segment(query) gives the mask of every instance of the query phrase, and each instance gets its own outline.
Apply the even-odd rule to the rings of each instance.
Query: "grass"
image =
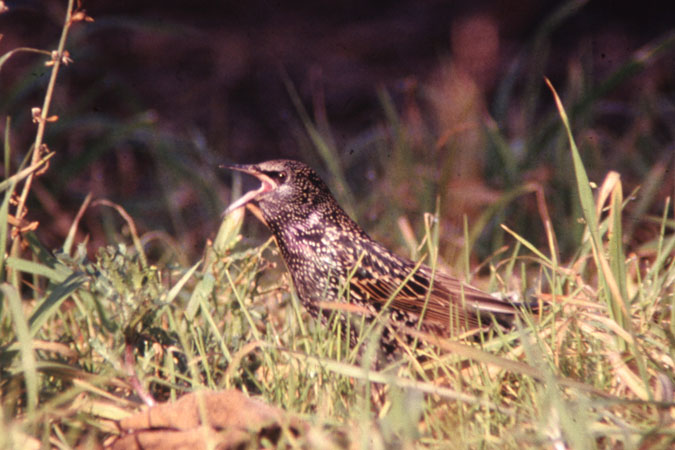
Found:
[[[21,215],[31,200],[33,178],[43,176],[50,153],[41,151],[45,129],[51,126],[50,103],[73,16],[71,0],[48,86],[33,146],[13,173],[8,169],[16,151],[10,148],[10,121],[5,128],[5,172],[0,209],[1,282],[0,323],[0,448],[43,446],[66,448],[90,444],[116,434],[114,422],[140,409],[147,400],[170,401],[195,390],[236,388],[300,417],[309,424],[309,431],[297,437],[283,433],[274,444],[280,447],[447,448],[670,448],[675,441],[673,384],[675,380],[675,216],[670,198],[663,198],[659,217],[645,217],[656,225],[647,239],[637,243],[628,215],[634,199],[644,215],[659,197],[649,184],[659,165],[646,171],[642,191],[624,196],[624,181],[616,171],[593,177],[574,138],[589,131],[571,122],[551,84],[552,97],[531,96],[528,118],[549,98],[558,106],[524,138],[527,158],[502,161],[509,171],[498,199],[481,214],[463,216],[457,229],[445,228],[452,219],[447,199],[428,194],[452,189],[453,181],[425,172],[411,183],[409,167],[453,166],[453,152],[443,152],[446,143],[431,131],[417,145],[387,92],[380,91],[389,133],[375,134],[364,146],[394,148],[394,159],[382,158],[383,182],[371,196],[358,199],[348,184],[348,168],[356,165],[326,132],[328,123],[315,123],[288,81],[287,85],[308,135],[305,151],[325,163],[335,192],[368,224],[368,210],[376,207],[390,212],[371,228],[375,235],[400,235],[403,248],[441,270],[456,266],[477,284],[501,293],[512,290],[550,305],[534,318],[526,314],[515,329],[482,337],[478,342],[462,337],[442,342],[418,333],[420,345],[391,366],[368,370],[378,328],[372,326],[364,336],[363,360],[349,350],[334,321],[326,326],[309,319],[297,300],[273,242],[242,239],[243,215],[225,216],[217,234],[195,262],[167,255],[182,253],[172,243],[181,239],[140,233],[133,214],[114,202],[87,197],[58,250],[45,249],[39,238],[43,225],[31,224]],[[587,114],[619,76],[655,59],[673,38],[666,35],[599,85],[585,91],[569,82],[571,120]],[[529,162],[542,152],[571,170],[551,182],[568,201],[552,202],[545,186],[523,181]],[[94,249],[78,233],[85,210],[106,208],[115,239]],[[420,206],[436,212],[418,223],[408,223],[409,211],[387,192],[387,180],[398,180]],[[495,158],[516,158],[497,121],[481,128]],[[575,7],[572,2],[545,22],[533,46],[546,46],[546,38]],[[520,199],[535,194],[538,225],[545,230],[539,243],[526,238],[534,223]],[[168,166],[183,167],[185,179],[209,183],[168,151],[156,153]],[[513,100],[507,89],[515,80],[503,80],[499,111]],[[153,238],[162,249],[159,257],[147,253]],[[485,255],[478,269],[471,271],[474,253]],[[157,147],[170,146],[172,139],[159,136]],[[385,398],[376,399],[382,385],[387,386]],[[453,245],[455,233],[466,246]],[[514,216],[507,226],[497,219]],[[489,245],[478,246],[487,233]],[[530,84],[542,83],[529,73]],[[660,121],[658,114],[644,120]]]

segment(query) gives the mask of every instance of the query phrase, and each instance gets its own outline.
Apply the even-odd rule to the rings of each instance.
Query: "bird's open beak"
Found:
[[[234,202],[225,210],[224,215],[226,215],[239,208],[247,205],[258,196],[264,193],[272,190],[277,187],[277,183],[264,173],[259,170],[256,165],[236,164],[225,164],[218,167],[241,172],[257,177],[261,181],[261,185],[259,189],[250,191]]]

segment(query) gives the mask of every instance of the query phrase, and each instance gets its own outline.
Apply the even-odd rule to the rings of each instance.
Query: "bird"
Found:
[[[225,214],[244,207],[253,213],[272,233],[287,268],[300,301],[312,316],[326,322],[334,312],[324,306],[331,304],[346,304],[363,316],[368,324],[378,319],[383,323],[379,348],[386,361],[400,354],[404,345],[410,345],[412,338],[407,330],[414,329],[442,338],[485,327],[498,321],[507,321],[518,313],[517,306],[419,262],[397,255],[372,238],[344,211],[317,172],[303,162],[286,159],[277,159],[254,164],[225,164],[220,167],[254,176],[261,182],[260,187],[246,193],[227,208]],[[351,347],[358,343],[357,327],[349,327]]]

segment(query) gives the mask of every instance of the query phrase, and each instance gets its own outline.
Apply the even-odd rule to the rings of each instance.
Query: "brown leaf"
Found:
[[[303,426],[299,421],[289,419],[283,411],[257,400],[249,398],[235,389],[220,392],[202,391],[185,395],[175,402],[158,405],[119,422],[121,436],[106,447],[117,450],[138,449],[218,448],[223,449],[237,448],[245,445],[253,439],[267,438],[274,443],[278,439],[285,423],[296,435]]]

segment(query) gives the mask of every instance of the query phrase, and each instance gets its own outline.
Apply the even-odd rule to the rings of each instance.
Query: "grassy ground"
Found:
[[[369,196],[359,198],[349,184],[346,167],[354,164],[332,140],[326,123],[310,118],[289,81],[289,91],[306,128],[305,151],[328,168],[331,186],[343,204],[368,223],[368,211],[386,210],[369,229],[415,257],[461,274],[486,289],[540,299],[549,306],[535,317],[526,315],[513,331],[472,339],[437,342],[420,337],[420,345],[398,362],[375,372],[367,370],[371,338],[365,336],[365,362],[348,349],[336,327],[314,323],[298,304],[273,242],[242,238],[242,215],[226,216],[217,235],[193,265],[177,256],[180,238],[139,232],[134,221],[119,204],[87,197],[59,249],[44,249],[39,240],[41,224],[31,223],[22,214],[32,194],[33,179],[46,170],[51,153],[44,145],[44,130],[54,122],[49,110],[70,27],[81,25],[70,17],[50,67],[52,77],[41,108],[33,113],[37,129],[32,151],[25,152],[24,163],[11,173],[10,123],[5,128],[5,175],[0,216],[1,291],[0,316],[0,447],[91,445],[118,432],[113,422],[138,410],[150,396],[161,402],[204,388],[219,390],[234,387],[284,409],[309,423],[309,431],[297,437],[283,433],[275,442],[252,440],[251,446],[402,448],[672,448],[675,440],[673,384],[675,380],[675,217],[669,197],[658,195],[673,155],[646,167],[641,191],[627,193],[619,173],[603,171],[591,148],[583,147],[584,162],[573,137],[593,135],[593,109],[609,88],[657,59],[664,47],[672,46],[672,35],[654,43],[597,86],[585,90],[572,75],[564,97],[575,122],[573,134],[562,106],[550,90],[542,103],[558,104],[522,137],[525,155],[518,157],[497,123],[481,120],[476,141],[456,131],[441,136],[423,126],[414,130],[384,90],[381,94],[387,132],[366,145],[389,148],[381,163],[382,181]],[[455,191],[457,180],[444,178],[445,169],[429,175],[425,167],[449,168],[467,163],[457,143],[488,147],[486,174],[503,174],[504,186],[483,211],[457,219],[451,205],[468,191]],[[78,232],[82,214],[96,205],[122,218],[109,244],[92,250]],[[543,182],[532,181],[530,162],[543,158],[555,161],[557,173]],[[436,213],[409,224],[410,211],[399,198],[412,198],[417,207]],[[642,117],[641,127],[662,122],[657,109]],[[536,243],[524,237],[534,226],[546,230]],[[504,79],[502,101],[508,105],[512,80]],[[535,215],[529,215],[526,198],[535,198]],[[547,31],[544,26],[535,45],[543,45]],[[589,182],[588,166],[592,164],[595,183]],[[485,257],[475,266],[474,250]]]

